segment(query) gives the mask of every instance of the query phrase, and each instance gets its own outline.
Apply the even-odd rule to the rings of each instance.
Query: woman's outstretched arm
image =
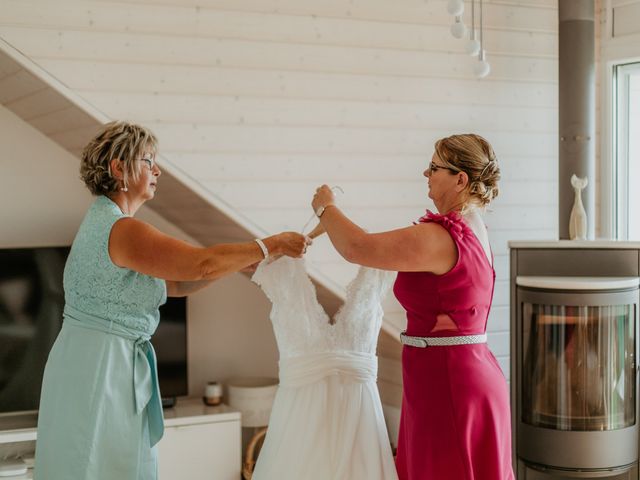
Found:
[[[311,206],[317,211],[319,207],[325,207],[320,219],[321,223],[337,251],[349,262],[380,269],[396,271],[427,271],[442,275],[453,268],[457,260],[457,249],[453,240],[445,228],[435,223],[426,223],[380,233],[368,233],[346,216],[335,204],[333,193],[328,186],[324,185],[317,190]]]
[[[204,247],[195,246],[167,235],[148,224],[133,218],[122,218],[113,226],[109,240],[109,254],[115,265],[169,281],[182,282],[212,281],[241,270],[263,259],[264,255],[257,242],[228,243]],[[285,232],[262,239],[270,255],[286,255],[294,257],[301,257],[308,243],[308,238],[294,232]]]

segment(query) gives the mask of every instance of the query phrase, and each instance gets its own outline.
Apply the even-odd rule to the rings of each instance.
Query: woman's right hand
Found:
[[[312,240],[307,236],[294,232],[283,232],[273,236],[265,240],[272,240],[268,243],[273,243],[273,247],[268,248],[270,256],[277,257],[285,255],[296,258],[302,257],[306,252],[307,246],[311,244]]]

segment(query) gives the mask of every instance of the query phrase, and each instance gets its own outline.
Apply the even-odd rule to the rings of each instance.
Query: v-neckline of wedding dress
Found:
[[[306,268],[306,262],[304,258],[298,259],[287,257],[282,257],[272,262],[268,262],[268,260],[264,260],[259,264],[258,269],[268,268],[272,263],[279,262],[291,262],[293,266],[300,263],[304,272],[304,277],[305,287],[309,293],[309,297],[313,300],[314,306],[321,314],[325,321],[321,323],[328,325],[330,331],[336,330],[339,323],[345,323],[339,321],[343,315],[346,308],[350,307],[359,290],[358,280],[365,276],[369,272],[374,272],[377,270],[372,268],[363,266],[359,267],[355,276],[350,280],[345,289],[344,299],[337,310],[332,316],[328,314],[318,298],[317,289]]]
[[[354,286],[361,275],[365,274],[367,267],[360,267],[354,277],[349,282],[345,290],[344,300],[340,304],[337,310],[332,316],[327,313],[325,308],[320,302],[318,298],[317,288],[310,277],[306,268],[306,263],[304,259],[298,259],[303,264],[305,275],[305,281],[311,297],[319,311],[321,311],[325,320],[324,324],[328,325],[331,331],[336,330],[339,322],[340,318],[343,316],[343,312],[352,300],[355,295],[356,290]]]
[[[259,285],[272,303],[270,315],[281,358],[302,355],[307,352],[336,351],[375,352],[378,332],[381,327],[383,313],[380,301],[389,289],[393,280],[393,273],[362,266],[353,280],[347,286],[343,303],[333,317],[329,316],[319,301],[316,288],[305,267],[305,259],[295,259],[284,257],[272,263],[261,262],[251,280]],[[333,324],[329,323],[330,318],[334,320]]]

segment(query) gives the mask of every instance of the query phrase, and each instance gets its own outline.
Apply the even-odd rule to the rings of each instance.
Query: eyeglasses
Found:
[[[149,170],[152,171],[155,167],[156,163],[155,162],[155,157],[153,156],[145,156],[139,159],[142,161],[146,163]]]
[[[448,170],[454,173],[456,173],[460,171],[452,167],[443,166],[434,164],[433,162],[430,162],[428,167],[426,170],[427,175],[431,175],[437,171],[441,169]]]

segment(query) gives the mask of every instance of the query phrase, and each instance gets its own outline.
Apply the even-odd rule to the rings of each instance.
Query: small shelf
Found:
[[[35,441],[37,435],[36,428],[35,427],[28,429],[18,430],[0,431],[0,444],[11,443],[17,443],[22,442]]]
[[[0,444],[34,441],[36,440],[37,411],[27,411],[29,412],[9,413],[0,414]]]
[[[33,480],[34,476],[33,475],[33,469],[28,469],[27,473],[15,476],[12,476],[0,477],[3,480]]]

